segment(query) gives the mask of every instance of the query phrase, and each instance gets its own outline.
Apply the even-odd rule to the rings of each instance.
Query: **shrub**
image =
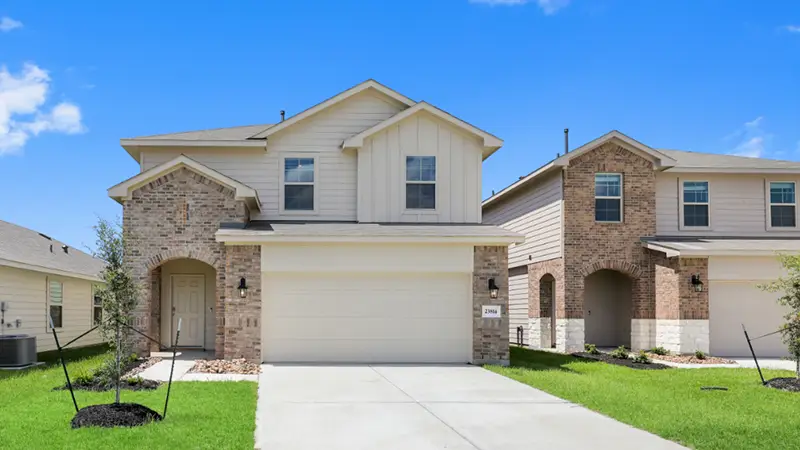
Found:
[[[72,379],[73,384],[80,385],[88,385],[92,384],[94,380],[94,376],[93,375],[88,373],[83,372],[75,376],[73,380]]]
[[[127,379],[127,383],[132,386],[135,386],[140,384],[144,381],[142,377],[140,376],[135,376]]]
[[[633,359],[635,363],[648,364],[652,363],[650,359],[644,350],[641,350]]]
[[[587,343],[584,346],[586,352],[592,355],[599,355],[600,351],[597,349],[596,345]]]
[[[695,358],[699,360],[705,360],[706,358],[706,354],[703,352],[699,350],[698,349],[695,353]]]
[[[670,354],[669,350],[668,350],[661,346],[660,346],[650,349],[651,353],[662,356],[668,355]]]
[[[619,359],[628,359],[629,357],[629,353],[625,346],[619,346],[618,348],[614,350],[609,354],[612,358]]]

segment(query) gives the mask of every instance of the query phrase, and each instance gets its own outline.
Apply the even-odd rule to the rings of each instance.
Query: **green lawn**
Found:
[[[257,384],[252,382],[181,382],[173,384],[168,413],[163,422],[132,428],[107,429],[97,428],[72,430],[69,424],[75,413],[68,391],[52,391],[53,387],[65,384],[63,370],[60,365],[51,365],[46,368],[29,372],[0,375],[0,448],[18,449],[27,448],[113,449],[147,448],[194,449],[206,448],[253,449]],[[148,392],[122,391],[122,401],[140,403],[162,413],[166,391],[166,384],[156,390]],[[113,402],[115,392],[95,393],[75,391],[79,407]],[[102,356],[91,356],[68,364],[71,375],[88,370],[100,363]]]
[[[756,369],[692,369],[638,370],[596,362],[588,362],[566,355],[511,348],[511,367],[506,368],[493,366],[488,369],[573,402],[580,404],[625,423],[651,432],[689,447],[703,450],[710,449],[783,449],[800,447],[800,393],[789,393],[761,386]],[[792,376],[791,372],[767,370],[764,377]],[[700,386],[727,386],[730,391],[701,391]]]

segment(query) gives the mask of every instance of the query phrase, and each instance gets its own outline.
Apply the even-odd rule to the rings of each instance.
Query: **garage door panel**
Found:
[[[393,319],[379,318],[352,318],[339,317],[335,318],[293,318],[269,321],[271,328],[268,332],[272,339],[291,339],[296,337],[300,339],[340,339],[363,340],[398,339],[408,338],[411,331],[417,339],[438,339],[442,336],[462,335],[465,322],[464,318],[446,319],[420,318],[397,318]]]
[[[452,349],[470,346],[468,342],[462,340],[444,339],[433,341],[422,339],[403,340],[383,339],[373,341],[340,339],[312,340],[293,339],[291,340],[277,340],[273,342],[274,351],[270,354],[275,361],[288,362],[329,362],[420,363],[461,363],[465,362],[462,356]]]
[[[770,333],[779,329],[787,309],[776,302],[780,294],[765,292],[758,288],[756,282],[738,281],[711,281],[709,290],[710,314],[709,326],[710,330],[710,350],[713,355],[722,356],[748,356],[750,352],[741,325],[745,325],[751,338]],[[753,341],[753,348],[759,357],[782,357],[788,354],[779,334],[770,336]]]

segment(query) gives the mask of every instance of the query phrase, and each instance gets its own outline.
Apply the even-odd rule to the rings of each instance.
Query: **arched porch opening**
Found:
[[[601,347],[617,347],[622,345],[631,348],[632,293],[633,281],[627,274],[611,269],[600,269],[586,276],[584,282],[584,297],[583,306],[585,333],[585,342]]]

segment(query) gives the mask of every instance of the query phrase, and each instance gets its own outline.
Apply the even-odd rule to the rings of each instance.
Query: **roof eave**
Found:
[[[748,168],[736,168],[714,167],[686,167],[676,166],[668,169],[669,172],[678,173],[727,173],[750,174],[800,174],[800,168],[760,168],[756,167]]]
[[[82,273],[73,272],[36,265],[0,258],[0,266],[4,266],[37,272],[50,274],[96,282],[103,282],[105,281],[98,276],[94,276]]]
[[[516,243],[524,243],[524,236],[501,234],[496,235],[454,236],[443,235],[437,236],[388,235],[360,235],[356,236],[350,235],[284,235],[274,231],[234,230],[220,229],[215,234],[216,241],[231,245],[256,245],[272,243],[407,243],[492,245],[505,246]]]

